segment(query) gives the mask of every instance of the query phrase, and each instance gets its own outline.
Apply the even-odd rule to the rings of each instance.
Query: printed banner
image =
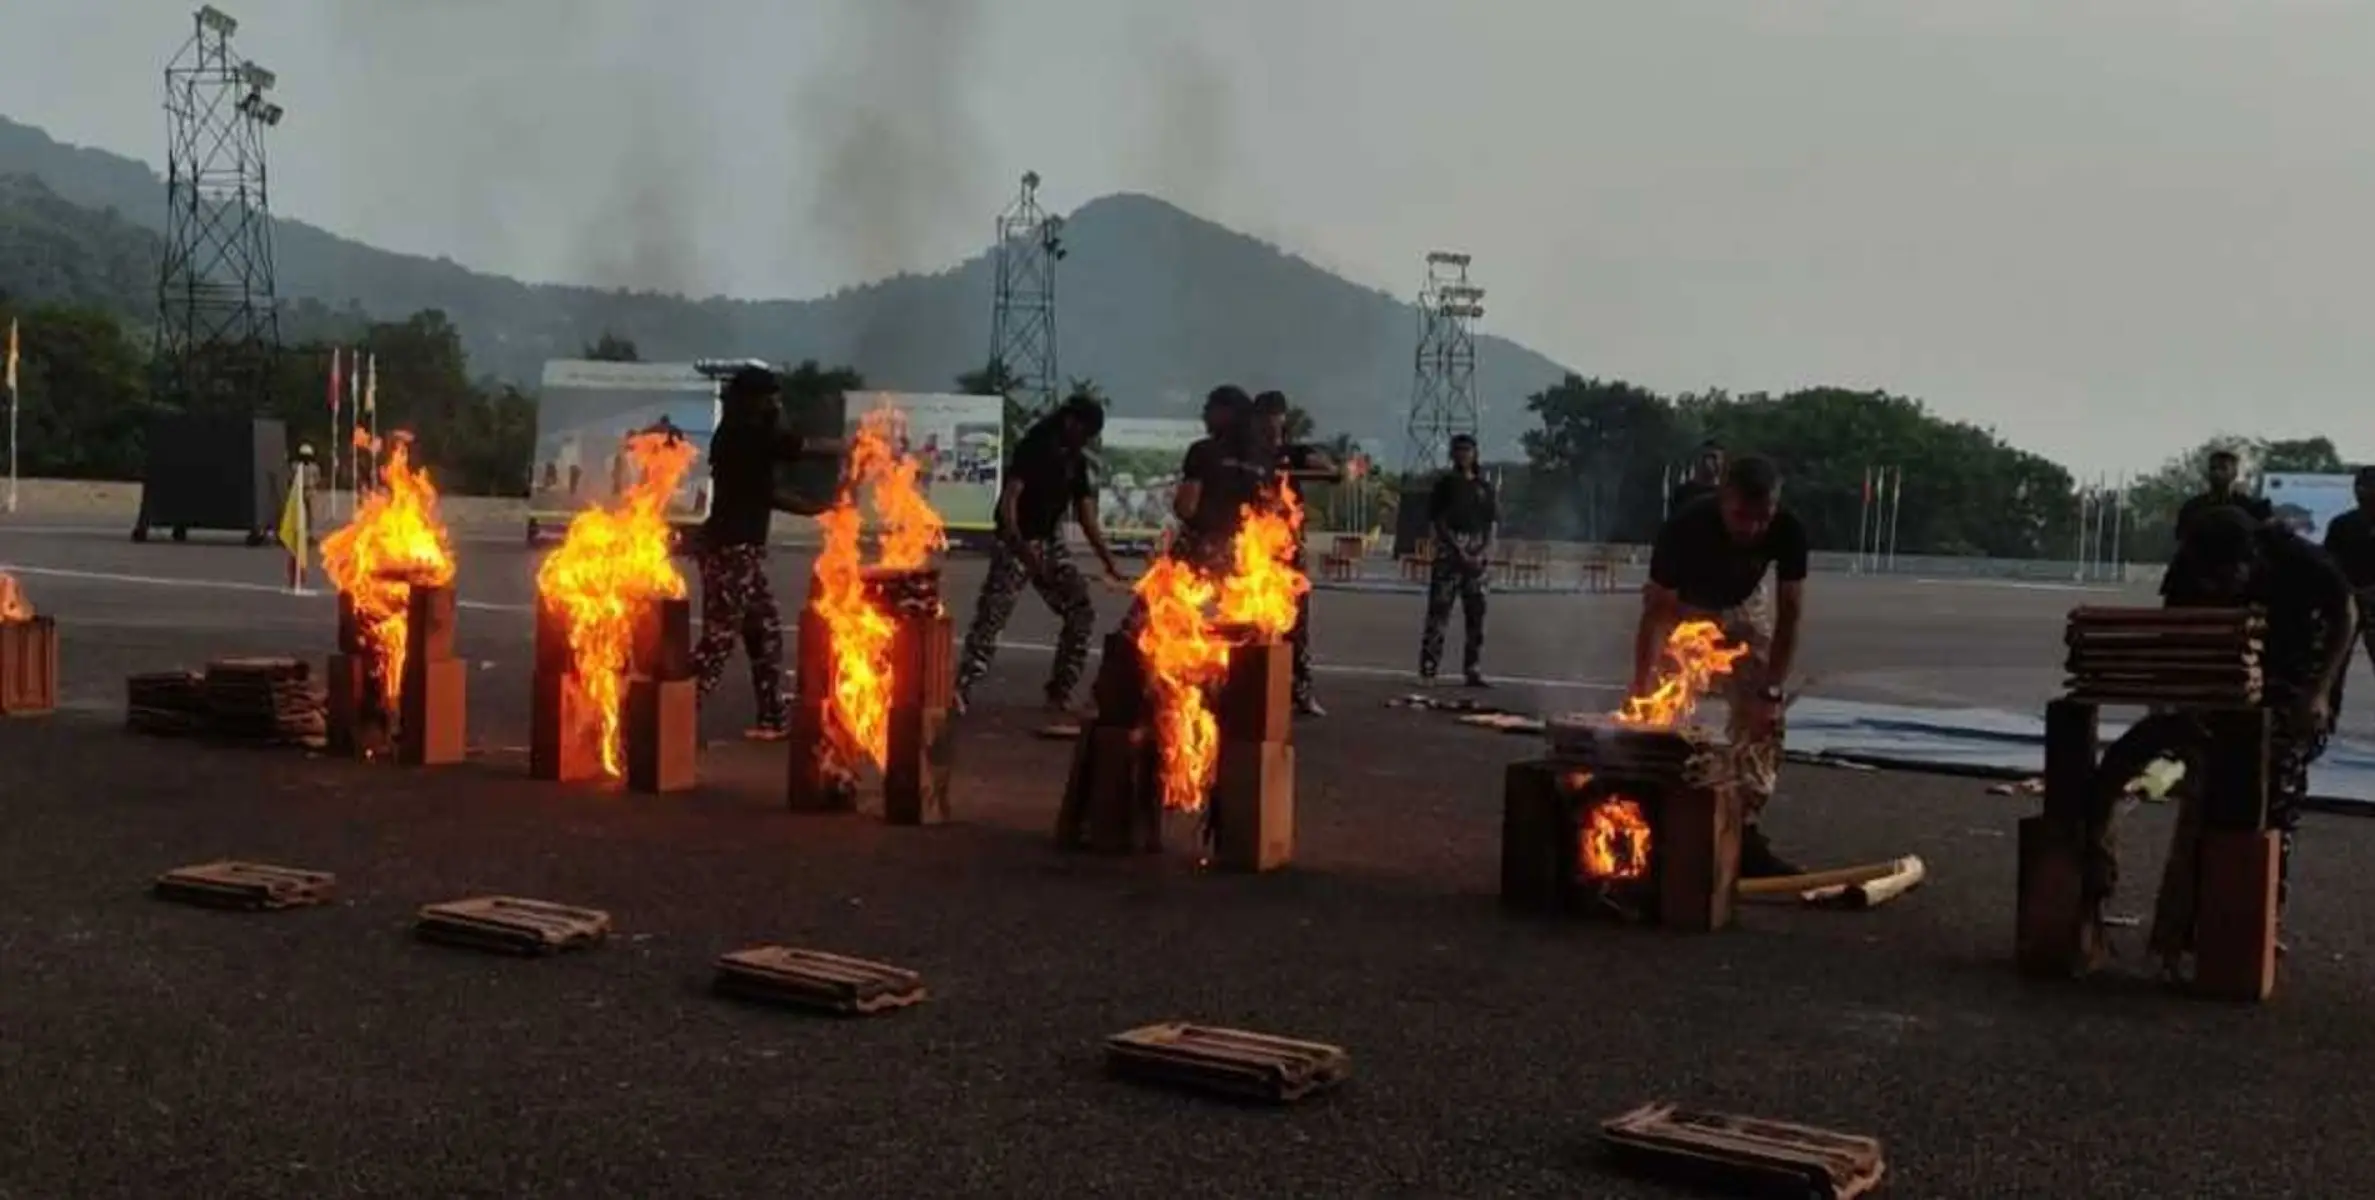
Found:
[[[2274,521],[2313,541],[2322,541],[2327,526],[2334,518],[2356,506],[2352,474],[2269,473],[2262,477],[2262,494],[2272,505]]]
[[[1190,419],[1108,417],[1099,442],[1099,519],[1108,535],[1117,541],[1151,540],[1170,523],[1172,501],[1187,448],[1205,435],[1201,421]]]
[[[887,406],[901,414],[902,437],[896,451],[922,459],[921,479],[926,498],[951,532],[988,531],[994,527],[994,509],[1002,478],[1004,401],[1001,397],[958,394],[866,392],[847,395],[847,423],[853,432],[868,412]]]
[[[715,382],[699,374],[690,363],[634,363],[559,359],[546,364],[538,397],[536,442],[530,484],[530,520],[564,524],[584,508],[609,501],[633,485],[633,464],[624,451],[627,436],[655,427],[673,427],[701,451],[672,498],[667,513],[675,524],[693,524],[707,517],[709,498],[708,448],[720,415]]]

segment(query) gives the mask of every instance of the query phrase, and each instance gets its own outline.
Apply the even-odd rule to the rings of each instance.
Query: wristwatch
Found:
[[[1763,700],[1769,703],[1781,703],[1785,697],[1784,689],[1777,685],[1768,685],[1761,690],[1760,695]]]

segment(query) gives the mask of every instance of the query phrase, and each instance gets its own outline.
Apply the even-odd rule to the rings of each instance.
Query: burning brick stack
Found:
[[[1603,915],[1680,930],[1711,931],[1730,924],[1744,817],[1726,742],[1688,722],[1698,698],[1745,650],[1724,643],[1720,630],[1708,621],[1688,621],[1673,630],[1666,647],[1667,677],[1649,696],[1631,698],[1618,715],[1574,715],[1547,722],[1548,753],[1540,759],[1512,764],[1505,773],[1501,890],[1504,905],[1522,911]]]
[[[1295,762],[1293,734],[1291,647],[1277,636],[1250,626],[1234,626],[1219,631],[1230,646],[1226,673],[1212,700],[1218,744],[1212,789],[1206,799],[1212,865],[1225,870],[1263,872],[1289,865],[1294,849]]]
[[[863,795],[879,787],[881,817],[890,824],[939,825],[950,816],[954,650],[953,626],[942,601],[942,579],[931,557],[946,546],[944,523],[923,494],[920,460],[894,450],[903,440],[896,410],[881,407],[865,415],[852,433],[848,469],[837,502],[817,518],[823,538],[798,626],[798,657],[786,801],[795,811],[854,811]],[[875,562],[865,563],[866,512],[874,518]]]
[[[2264,616],[2251,609],[2132,608],[2082,607],[2071,612],[2066,628],[2068,691],[2070,698],[2089,703],[2244,707],[2259,704],[2262,689],[2262,644],[2266,629]]]
[[[327,742],[332,753],[377,758],[392,747],[397,761],[410,767],[460,763],[466,750],[466,664],[456,656],[455,562],[449,534],[437,513],[437,494],[425,473],[409,464],[410,438],[399,433],[388,442],[379,488],[365,496],[350,522],[323,541],[324,568],[339,593],[337,648],[327,671]]]
[[[1107,637],[1092,691],[1096,711],[1077,742],[1058,816],[1056,838],[1058,848],[1106,854],[1159,853],[1163,845],[1161,763],[1155,742],[1144,670],[1138,647],[1130,634],[1116,633]]]
[[[53,711],[57,702],[58,666],[58,631],[54,619],[37,615],[12,576],[0,572],[0,717],[41,715]]]
[[[1738,864],[1742,815],[1723,742],[1697,727],[1633,728],[1608,717],[1578,715],[1548,723],[1549,754],[1506,768],[1500,893],[1506,906],[1525,911],[1602,914],[1680,930],[1708,931],[1729,925]]]
[[[860,794],[878,785],[884,821],[904,825],[940,824],[948,819],[954,667],[954,627],[941,599],[941,574],[935,566],[863,568],[859,574],[866,607],[889,624],[880,673],[842,662],[832,622],[814,590],[800,617],[788,803],[796,811],[843,811],[857,808]],[[878,739],[879,753],[867,744]]]

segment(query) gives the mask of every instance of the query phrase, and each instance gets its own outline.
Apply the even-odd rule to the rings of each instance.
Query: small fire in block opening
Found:
[[[410,597],[414,586],[447,587],[457,574],[450,533],[437,512],[439,496],[426,471],[411,463],[412,435],[398,431],[387,439],[378,489],[365,493],[348,524],[326,537],[322,546],[325,573],[339,592],[350,600],[370,658],[372,679],[385,712],[396,713],[406,659]]]
[[[923,485],[921,459],[901,451],[906,444],[905,417],[886,403],[863,415],[852,435],[845,482],[834,506],[818,517],[823,543],[815,563],[810,604],[824,623],[831,645],[831,745],[828,749],[841,772],[851,773],[867,761],[880,771],[888,762],[890,719],[895,683],[891,651],[901,614],[885,598],[900,589],[884,586],[888,576],[908,573],[933,575],[928,602],[937,616],[940,598],[931,559],[947,545],[944,520],[930,504]],[[865,563],[865,535],[869,515],[875,530],[876,562]]]
[[[1579,861],[1585,878],[1597,882],[1618,883],[1639,881],[1649,877],[1654,832],[1640,802],[1623,794],[1608,794],[1588,803],[1579,822]]]
[[[1280,485],[1243,507],[1228,574],[1215,581],[1184,560],[1168,556],[1155,562],[1134,587],[1146,610],[1146,619],[1137,636],[1157,735],[1163,803],[1166,809],[1194,812],[1204,809],[1218,768],[1219,736],[1208,693],[1228,677],[1232,626],[1264,640],[1284,636],[1295,626],[1301,598],[1311,590],[1297,552],[1304,515],[1292,488]]]
[[[586,509],[573,519],[562,543],[542,562],[537,574],[537,596],[561,617],[567,628],[572,674],[585,700],[581,725],[562,734],[595,749],[604,775],[615,778],[623,774],[625,757],[622,712],[636,626],[650,602],[685,597],[688,585],[671,557],[673,532],[666,509],[699,452],[690,442],[670,433],[645,432],[626,439],[625,450],[633,478],[626,492],[610,505]]]

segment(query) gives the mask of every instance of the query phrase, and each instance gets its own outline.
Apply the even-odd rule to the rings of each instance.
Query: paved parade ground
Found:
[[[701,791],[657,799],[525,779],[532,556],[513,539],[465,542],[459,584],[475,761],[433,773],[135,737],[122,731],[123,677],[238,654],[325,654],[333,602],[282,592],[278,551],[214,544],[136,546],[105,532],[0,527],[0,561],[64,630],[63,712],[0,726],[0,964],[0,1196],[1541,1196],[1668,1195],[1603,1171],[1592,1151],[1597,1121],[1658,1097],[1882,1137],[1898,1196],[2370,1195],[2356,1149],[2375,1129],[2375,1022],[2375,821],[2315,814],[2305,822],[2286,972],[2274,1002],[2253,1010],[2188,999],[2145,981],[2140,931],[2113,976],[2061,987],[2023,983],[2010,968],[2014,821],[2035,806],[1966,778],[1790,765],[1768,823],[1784,851],[1815,866],[1921,854],[1930,883],[1868,914],[1749,907],[1734,930],[1702,937],[1510,918],[1495,905],[1501,767],[1531,745],[1384,702],[1408,689],[1421,602],[1412,595],[1323,592],[1316,606],[1325,718],[1300,724],[1297,867],[1257,879],[1200,874],[1183,848],[1161,863],[1059,857],[1048,839],[1071,746],[1030,736],[1052,622],[1027,598],[959,740],[955,825],[924,830],[782,811],[782,747],[739,742],[750,709],[739,658],[715,712]],[[2057,685],[2061,615],[2119,593],[1980,583],[1816,577],[1802,669],[1823,697],[2034,710]],[[1355,1074],[1341,1092],[1286,1111],[1243,1109],[1111,1082],[1099,1072],[1103,1036],[1172,1018],[1240,1026],[1345,1045]],[[1628,595],[1496,596],[1486,665],[1511,707],[1602,710],[1617,701],[1636,600]],[[772,940],[890,961],[925,973],[934,995],[923,1007],[871,1021],[810,1020],[715,1001],[704,986],[718,952]],[[591,953],[520,962],[416,945],[405,927],[419,904],[493,892],[608,909],[618,932]],[[144,890],[159,870],[225,856],[336,871],[342,895],[329,909],[240,917],[158,904]],[[2127,912],[2147,905],[2167,816],[2147,809],[2129,835]],[[982,567],[955,559],[948,591],[962,623]],[[774,579],[789,605],[805,562],[782,551]],[[2375,697],[2362,660],[2352,693]]]

